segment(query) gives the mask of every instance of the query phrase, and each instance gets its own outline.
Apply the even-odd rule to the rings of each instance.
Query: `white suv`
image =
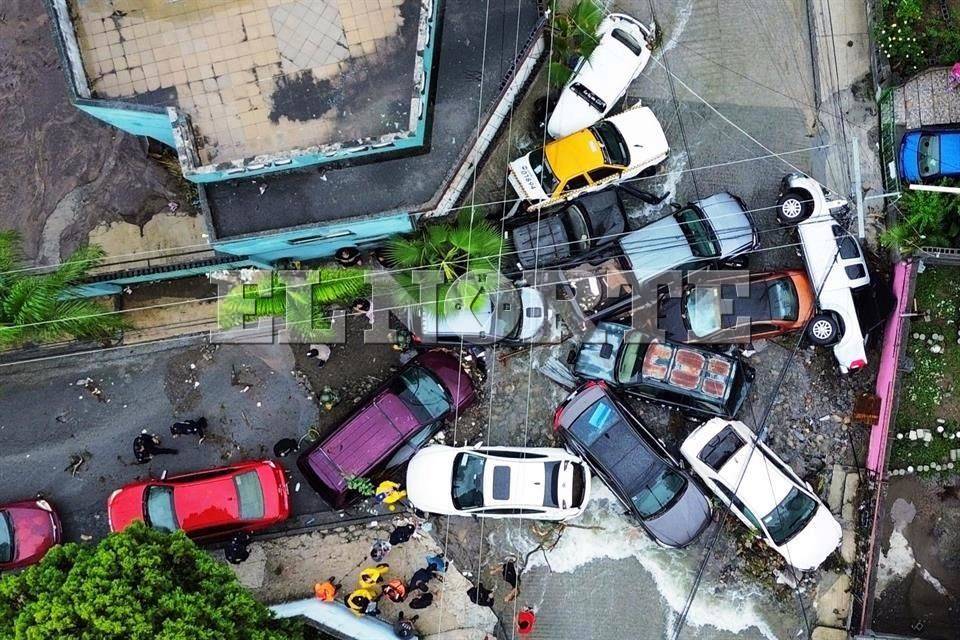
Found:
[[[810,322],[807,332],[810,341],[817,346],[831,346],[843,374],[863,368],[867,363],[865,344],[869,333],[882,324],[892,307],[889,291],[884,291],[872,277],[857,239],[834,219],[833,211],[848,206],[845,199],[828,200],[825,191],[816,180],[800,174],[790,174],[783,179],[777,214],[780,223],[796,226],[801,243],[807,271],[817,298],[818,312]]]
[[[840,544],[842,536],[841,526],[807,483],[803,482],[791,468],[755,437],[744,422],[713,418],[693,431],[681,445],[681,453],[693,470],[722,502],[747,526],[756,532],[795,569],[805,571],[816,569]]]
[[[651,55],[652,30],[631,16],[623,14],[610,14],[599,25],[596,35],[598,43],[588,58],[581,58],[572,75],[564,87],[547,124],[547,131],[552,138],[561,138],[593,124],[606,115],[623,96],[631,83],[645,68]]]

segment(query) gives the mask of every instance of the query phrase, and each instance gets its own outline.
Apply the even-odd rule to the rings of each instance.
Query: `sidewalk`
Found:
[[[338,595],[339,600],[356,588],[358,575],[363,568],[377,564],[368,556],[373,543],[376,539],[387,540],[396,525],[406,524],[409,520],[400,516],[388,517],[368,524],[339,527],[327,531],[284,537],[251,545],[249,559],[240,565],[233,567],[243,585],[250,589],[258,599],[268,604],[275,604],[313,596],[313,585],[334,575],[344,586]],[[433,605],[425,609],[412,611],[407,604],[396,604],[385,598],[379,601],[382,620],[392,624],[402,610],[407,618],[419,613],[417,628],[423,638],[451,640],[482,640],[495,629],[497,618],[491,609],[473,604],[466,595],[471,584],[453,564],[448,567],[443,584],[432,580],[430,584],[434,597]],[[387,578],[396,577],[406,582],[416,570],[426,566],[426,558],[440,553],[441,549],[430,535],[420,531],[408,542],[393,546],[385,561],[391,566]]]
[[[943,67],[928,70],[914,77],[902,86],[895,89],[894,96],[895,119],[897,123],[909,129],[918,128],[925,125],[934,125],[960,122],[960,92],[952,91],[949,79],[949,68]]]

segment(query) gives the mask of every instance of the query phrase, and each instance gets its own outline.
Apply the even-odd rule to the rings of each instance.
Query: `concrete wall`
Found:
[[[237,240],[215,243],[214,248],[219,252],[245,257],[260,263],[272,263],[284,259],[311,260],[331,256],[339,247],[367,245],[393,235],[412,231],[413,225],[410,215],[404,213],[371,219],[341,222]]]
[[[85,98],[90,98],[91,94],[84,69],[76,34],[70,16],[66,0],[47,0],[46,5],[53,18],[53,22],[58,48],[65,61],[64,67],[70,86],[76,97]]]

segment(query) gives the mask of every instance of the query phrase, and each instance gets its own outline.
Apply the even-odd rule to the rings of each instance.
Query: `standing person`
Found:
[[[133,445],[134,454],[138,464],[150,462],[155,455],[165,455],[163,454],[175,455],[179,452],[176,449],[160,447],[160,438],[154,434],[150,434],[144,429],[135,439]]]
[[[536,616],[532,608],[528,606],[524,606],[517,616],[517,630],[520,635],[527,635],[532,633],[536,620]]]
[[[239,564],[248,559],[250,554],[248,546],[251,540],[248,533],[242,531],[235,534],[229,541],[224,550],[225,559],[232,564]]]
[[[415,623],[418,619],[420,615],[415,615],[410,618],[406,618],[404,613],[402,610],[399,614],[398,619],[395,623],[393,629],[398,638],[407,639],[416,637],[417,632],[415,627]]]
[[[321,602],[332,602],[336,597],[336,595],[342,586],[340,583],[336,582],[335,576],[332,576],[324,582],[320,583],[316,583],[314,589],[315,595]]]
[[[477,585],[471,587],[467,592],[467,594],[471,602],[480,606],[492,607],[495,601],[490,590],[478,582]]]
[[[320,343],[322,344],[311,344],[307,353],[307,357],[317,359],[317,367],[323,367],[329,359],[332,352],[330,346]]]
[[[358,579],[358,585],[362,588],[367,589],[371,589],[383,581],[383,577],[389,570],[389,565],[385,563],[381,563],[373,567],[368,567],[362,570]]]

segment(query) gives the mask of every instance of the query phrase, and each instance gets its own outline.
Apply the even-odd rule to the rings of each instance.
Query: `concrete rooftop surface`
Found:
[[[412,128],[418,114],[411,115],[411,100],[415,94],[416,46],[421,17],[421,0],[69,0],[85,68],[94,97],[158,106],[175,106],[189,115],[195,128],[200,160],[208,164],[320,145],[406,132]]]
[[[441,8],[438,45],[434,58],[435,89],[430,104],[433,116],[426,133],[426,148],[412,155],[363,164],[212,184],[205,186],[216,236],[221,239],[392,211],[417,212],[436,195],[456,167],[480,125],[481,116],[498,98],[501,83],[540,20],[536,2],[489,4],[472,0],[446,0]]]

